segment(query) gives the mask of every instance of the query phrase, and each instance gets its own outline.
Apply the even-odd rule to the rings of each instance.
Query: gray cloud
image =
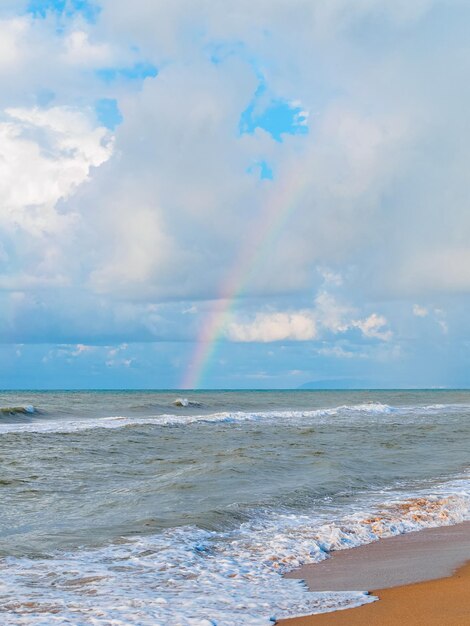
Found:
[[[470,13],[465,3],[450,0],[329,2],[290,1],[217,3],[206,0],[169,2],[101,0],[102,11],[95,25],[78,15],[66,21],[58,34],[54,15],[39,21],[5,3],[0,14],[0,77],[12,87],[0,93],[0,192],[1,208],[0,285],[8,313],[3,340],[37,341],[46,336],[50,342],[186,340],[195,339],[228,281],[234,280],[233,294],[241,294],[228,338],[253,337],[253,320],[257,319],[268,342],[267,315],[276,316],[277,339],[320,340],[318,328],[334,325],[334,314],[322,322],[304,310],[325,290],[325,272],[342,276],[332,290],[345,307],[355,311],[347,323],[365,340],[390,341],[384,319],[393,330],[393,343],[406,342],[422,320],[411,312],[413,304],[444,310],[434,331],[457,324],[463,330],[466,322],[452,310],[470,291],[469,255],[466,234],[470,226],[466,173],[470,157],[466,133],[470,117],[466,34]],[[252,101],[262,76],[269,97],[296,103],[309,114],[309,134],[285,135],[280,143],[261,128],[240,136],[239,117]],[[130,67],[145,60],[158,68],[157,78],[102,80],[99,69]],[[97,122],[93,106],[99,98],[116,98],[124,122],[112,133]],[[268,162],[275,180],[259,180],[254,164]],[[236,275],[245,258],[253,258],[243,274]],[[328,354],[351,354],[348,345]],[[400,312],[405,301],[409,317]]]

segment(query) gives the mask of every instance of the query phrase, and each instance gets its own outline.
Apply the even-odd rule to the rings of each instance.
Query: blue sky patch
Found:
[[[261,160],[250,166],[247,170],[248,173],[258,173],[260,180],[273,180],[274,177],[272,168],[270,166],[265,160]]]
[[[118,125],[122,123],[123,119],[122,115],[118,107],[117,99],[104,98],[97,101],[95,105],[95,109],[98,121],[104,126],[113,131]]]
[[[135,80],[139,79],[142,80],[149,77],[153,78],[157,76],[158,72],[157,68],[152,64],[147,62],[139,62],[129,67],[116,67],[102,68],[96,72],[99,78],[105,82],[109,83],[120,79],[123,80]]]
[[[45,18],[50,11],[58,14],[65,15],[69,17],[77,13],[82,14],[89,22],[94,22],[100,10],[98,6],[89,0],[30,0],[27,11],[33,14],[34,17]]]
[[[266,86],[262,83],[258,88],[252,101],[241,115],[239,128],[241,134],[247,133],[252,135],[258,127],[271,134],[274,140],[282,143],[282,135],[285,134],[295,135],[308,133],[307,116],[303,108],[298,105],[281,98],[269,97]]]
[[[241,134],[253,134],[256,128],[261,128],[268,132],[277,142],[282,142],[282,134],[288,134],[295,135],[308,133],[307,115],[304,109],[296,103],[282,98],[274,97],[268,89],[264,75],[258,60],[249,55],[242,41],[228,43],[226,42],[212,44],[206,47],[210,60],[213,64],[218,65],[225,61],[231,56],[238,55],[246,61],[253,69],[259,81],[259,85],[250,104],[241,114],[239,128]]]

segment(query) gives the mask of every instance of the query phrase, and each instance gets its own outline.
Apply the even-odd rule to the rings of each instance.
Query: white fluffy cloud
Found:
[[[73,276],[68,273],[72,266],[73,249],[69,247],[80,219],[79,214],[61,209],[59,203],[66,202],[85,181],[89,180],[92,169],[98,167],[110,157],[112,152],[112,142],[107,129],[95,127],[88,113],[66,107],[53,107],[46,110],[35,108],[7,109],[0,124],[0,222],[2,226],[3,267],[10,268],[0,273],[0,288],[15,291],[37,287],[63,286],[71,282]]]
[[[256,313],[254,320],[244,322],[234,321],[228,325],[227,336],[230,340],[240,342],[308,341],[314,340],[328,332],[339,334],[344,333],[352,329],[359,329],[364,337],[388,341],[393,337],[385,316],[374,313],[363,319],[355,319],[350,316],[355,313],[354,309],[340,304],[329,294],[323,291],[316,298],[313,309],[287,313],[279,312]]]
[[[385,341],[391,340],[392,332],[386,328],[388,322],[384,316],[374,313],[365,319],[352,321],[351,326],[359,328],[365,337],[381,339]]]
[[[0,194],[3,220],[32,234],[57,231],[61,218],[56,209],[57,201],[68,199],[77,187],[89,178],[91,168],[99,166],[111,156],[112,143],[106,129],[93,127],[88,116],[80,111],[63,107],[53,107],[46,110],[37,108],[6,109],[6,120],[0,123]]]
[[[305,341],[317,338],[317,329],[315,320],[309,312],[303,312],[285,313],[277,312],[275,313],[258,313],[253,321],[245,324],[235,322],[230,325],[227,332],[229,338],[234,341],[243,342],[263,342],[286,341]]]

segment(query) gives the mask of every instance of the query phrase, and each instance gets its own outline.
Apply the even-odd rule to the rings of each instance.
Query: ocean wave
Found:
[[[161,534],[135,539],[124,539],[106,547],[57,553],[44,558],[7,558],[0,561],[0,571],[2,623],[6,626],[38,626],[74,623],[86,625],[117,624],[205,626],[261,626],[283,617],[324,612],[375,601],[364,591],[310,593],[300,581],[284,579],[281,574],[306,563],[314,563],[326,559],[332,550],[348,549],[387,537],[431,527],[450,525],[470,519],[469,480],[467,476],[435,488],[432,492],[417,491],[407,497],[392,492],[383,503],[364,502],[333,520],[313,513],[301,515],[274,513],[256,518],[233,531],[220,533],[190,528],[170,529]]]
[[[172,403],[174,406],[181,407],[201,407],[201,403],[197,401],[191,400],[187,398],[178,398]]]
[[[151,415],[143,417],[114,416],[98,418],[84,418],[39,420],[29,423],[0,423],[0,434],[21,433],[70,433],[100,428],[111,429],[151,425],[156,426],[187,426],[195,424],[212,424],[258,422],[265,424],[290,424],[302,426],[313,424],[335,423],[364,424],[369,420],[374,423],[383,418],[404,419],[408,424],[412,420],[420,421],[430,416],[469,413],[470,405],[457,404],[441,405],[392,406],[380,403],[365,403],[353,405],[345,405],[308,410],[278,410],[247,412],[243,411],[231,411],[208,414],[198,414],[192,415],[170,414]],[[25,414],[36,412],[35,407],[16,407]]]
[[[28,415],[33,414],[37,412],[33,405],[25,405],[23,406],[14,406],[0,407],[0,415],[3,416]]]

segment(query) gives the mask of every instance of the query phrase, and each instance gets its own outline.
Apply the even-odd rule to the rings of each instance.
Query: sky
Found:
[[[0,0],[0,356],[0,388],[228,388],[445,388],[470,386],[470,195],[468,191],[470,108],[470,3],[462,0],[284,0],[132,0]]]

